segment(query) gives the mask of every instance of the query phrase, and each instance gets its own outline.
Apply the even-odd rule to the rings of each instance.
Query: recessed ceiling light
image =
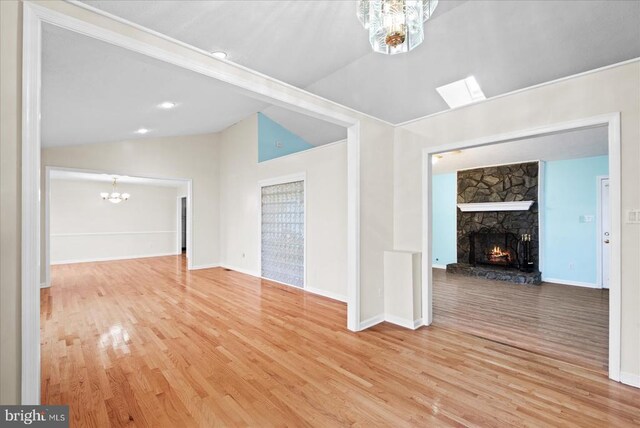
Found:
[[[443,156],[438,154],[434,155],[432,155],[432,164],[436,164]]]
[[[172,109],[176,106],[176,102],[166,101],[158,105],[159,108],[166,109]]]
[[[220,51],[215,51],[210,54],[216,58],[221,59],[226,59],[228,55],[227,54],[226,52]]]
[[[478,101],[486,99],[484,94],[477,81],[472,75],[466,78],[446,85],[441,86],[436,89],[441,96],[449,106],[450,108],[454,108],[466,105]]]
[[[145,128],[140,128],[136,131],[134,131],[138,134],[145,134],[149,132],[149,129]]]

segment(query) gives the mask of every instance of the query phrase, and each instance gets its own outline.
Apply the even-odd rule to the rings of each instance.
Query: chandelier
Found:
[[[390,55],[407,52],[421,44],[424,39],[423,23],[431,17],[438,3],[438,0],[358,0],[357,7],[357,15],[364,28],[369,30],[369,40],[374,51]]]
[[[122,193],[117,192],[117,178],[113,177],[112,192],[104,192],[100,193],[101,198],[115,204],[128,200],[130,196],[128,193]]]

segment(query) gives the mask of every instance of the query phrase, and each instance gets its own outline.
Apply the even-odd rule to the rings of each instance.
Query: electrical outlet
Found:
[[[380,288],[378,290],[378,297],[383,297],[383,290],[384,289]]]
[[[245,253],[242,253],[242,258],[245,258]]]
[[[573,271],[575,269],[575,265],[572,261],[572,263],[569,263],[569,270]]]

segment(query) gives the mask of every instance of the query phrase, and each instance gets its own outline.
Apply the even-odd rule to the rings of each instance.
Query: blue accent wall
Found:
[[[543,249],[544,265],[543,278],[555,279],[592,284],[597,284],[596,264],[597,260],[597,198],[598,191],[596,177],[608,175],[608,156],[595,157],[545,162],[544,191],[544,234]],[[433,221],[433,231],[432,264],[443,265],[456,262],[457,258],[456,239],[456,219],[457,213],[456,198],[457,186],[456,173],[434,175],[432,183]],[[593,216],[593,222],[585,222],[584,216]]]
[[[258,162],[261,162],[294,153],[309,149],[315,147],[298,136],[271,119],[262,113],[258,113]]]
[[[433,233],[432,256],[432,263],[435,265],[444,265],[457,262],[456,228],[457,206],[457,173],[451,173],[445,174],[434,175],[432,179],[432,194],[433,212],[432,225]]]
[[[544,278],[557,279],[593,284],[597,283],[596,265],[597,261],[597,226],[599,219],[597,215],[597,200],[598,190],[596,180],[597,176],[608,175],[608,156],[546,162],[544,179],[545,183],[544,197],[545,207],[543,248],[544,252]],[[593,216],[593,221],[585,222],[585,216]]]

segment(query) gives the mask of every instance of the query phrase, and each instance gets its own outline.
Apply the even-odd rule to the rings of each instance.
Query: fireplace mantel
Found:
[[[461,203],[457,204],[458,208],[463,212],[473,212],[496,211],[527,211],[535,201],[513,201],[511,202],[493,202],[471,203]]]

